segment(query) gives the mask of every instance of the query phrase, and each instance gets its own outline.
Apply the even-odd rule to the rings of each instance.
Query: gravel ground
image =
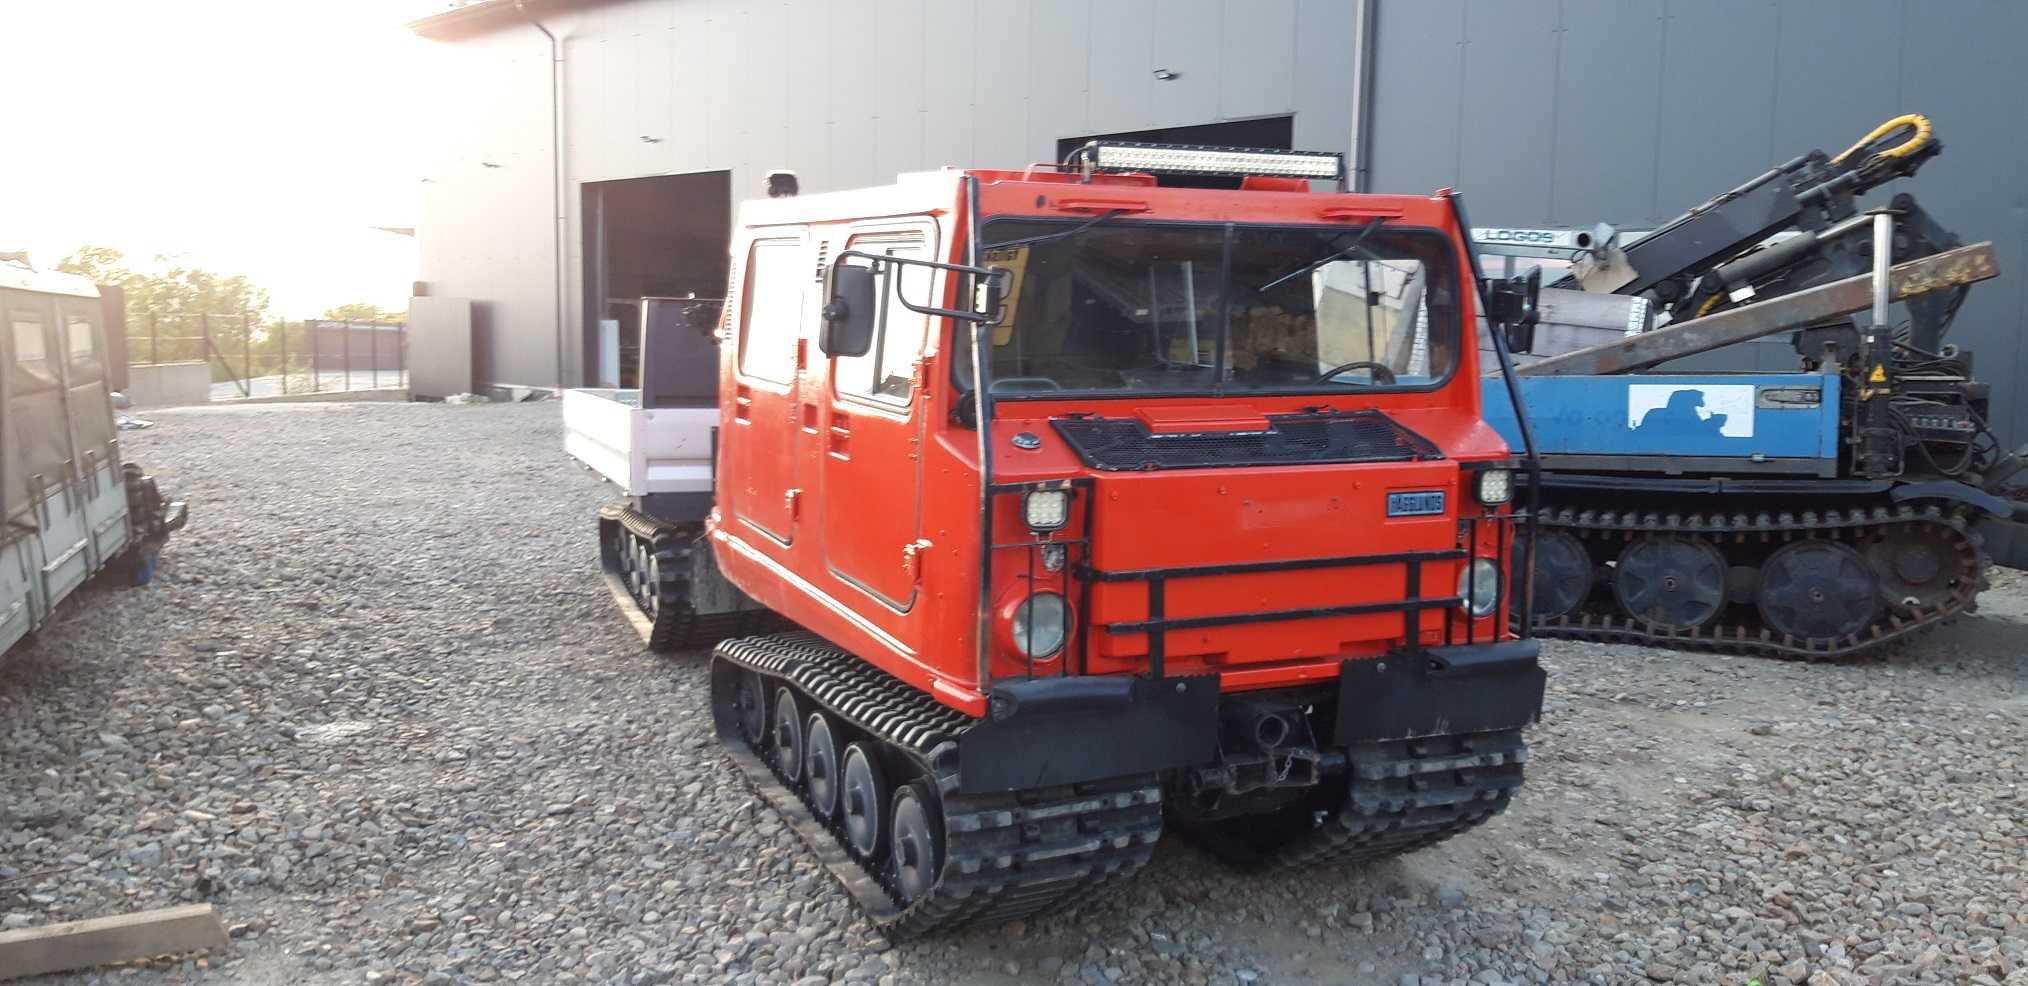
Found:
[[[371,404],[156,411],[157,428],[124,436],[132,455],[193,501],[193,526],[171,544],[151,589],[97,592],[0,667],[0,921],[10,928],[187,901],[215,901],[237,939],[230,955],[82,974],[58,982],[370,983],[375,982],[1385,983],[1622,982],[2028,984],[2028,659],[2028,582],[2003,573],[1981,611],[1888,658],[1831,667],[1553,642],[1551,692],[1527,789],[1505,817],[1438,848],[1367,870],[1239,875],[1173,838],[1123,894],[1078,913],[895,946],[880,937],[713,749],[701,660],[649,656],[614,613],[593,568],[592,511],[610,492],[562,457],[555,404],[461,407]]]

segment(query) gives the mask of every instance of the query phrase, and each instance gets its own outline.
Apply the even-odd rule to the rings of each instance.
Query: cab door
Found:
[[[765,235],[754,239],[744,260],[739,321],[734,325],[737,343],[730,408],[720,436],[725,468],[718,481],[732,512],[742,527],[786,547],[794,540],[802,496],[798,479],[798,444],[802,427],[799,388],[808,350],[803,327],[814,263],[809,254],[807,237],[800,232],[786,236]]]
[[[929,305],[937,278],[929,267],[885,263],[878,279],[880,306],[873,345],[865,356],[831,358],[820,464],[823,471],[822,539],[827,565],[834,576],[897,613],[912,608],[919,579],[920,496],[925,415],[919,406],[920,367],[930,320],[900,303],[900,295],[919,305]],[[925,220],[854,229],[843,249],[930,261],[936,257],[936,226]]]

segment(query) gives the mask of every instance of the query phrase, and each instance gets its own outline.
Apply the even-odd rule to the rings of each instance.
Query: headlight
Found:
[[[1478,473],[1476,497],[1481,504],[1490,506],[1508,502],[1512,497],[1513,490],[1512,473],[1504,469],[1489,469]]]
[[[1460,572],[1456,592],[1462,607],[1467,607],[1474,618],[1489,616],[1497,608],[1501,589],[1499,568],[1493,560],[1481,558],[1475,560]]]
[[[1069,493],[1065,490],[1036,490],[1026,494],[1023,501],[1024,518],[1028,527],[1035,532],[1055,531],[1064,527],[1068,521]]]
[[[1063,647],[1069,628],[1069,609],[1062,595],[1046,592],[1032,595],[1015,608],[1012,618],[1011,634],[1017,647],[1029,658],[1038,659],[1053,655]]]

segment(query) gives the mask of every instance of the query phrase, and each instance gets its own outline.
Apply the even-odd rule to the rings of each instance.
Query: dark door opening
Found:
[[[1155,143],[1293,150],[1293,116],[1282,116],[1251,120],[1064,138],[1058,141],[1057,160],[1061,161],[1089,140],[1115,140]],[[1237,189],[1242,178],[1166,176],[1161,180],[1164,186]]]
[[[728,279],[728,256],[733,203],[729,170],[582,183],[584,279],[582,386],[640,386],[640,345],[644,298],[722,298]],[[617,347],[607,341],[604,321],[617,322]]]

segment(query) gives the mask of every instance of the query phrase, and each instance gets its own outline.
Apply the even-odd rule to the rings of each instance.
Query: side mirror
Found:
[[[1487,292],[1491,309],[1488,313],[1489,324],[1496,330],[1503,333],[1509,352],[1523,354],[1532,350],[1535,327],[1538,323],[1541,280],[1541,268],[1533,268],[1525,275],[1492,281]]]
[[[1012,273],[1005,268],[991,267],[989,275],[976,278],[974,293],[974,314],[988,325],[999,325],[1004,318],[1007,293],[1007,283]]]
[[[872,265],[847,265],[841,261],[832,268],[830,297],[822,312],[824,325],[819,341],[821,350],[826,356],[856,357],[866,355],[871,349],[875,329],[877,276]]]

